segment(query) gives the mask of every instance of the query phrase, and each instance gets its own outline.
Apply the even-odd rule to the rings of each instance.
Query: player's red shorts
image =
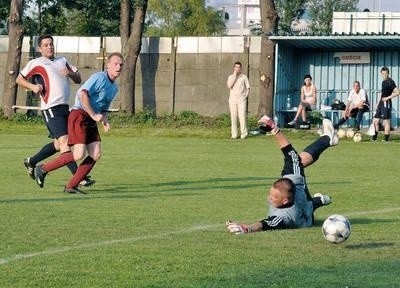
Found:
[[[73,109],[70,113],[68,119],[68,145],[73,146],[71,145],[78,144],[89,144],[97,141],[101,141],[100,135],[98,129],[97,124],[84,110],[78,109]]]

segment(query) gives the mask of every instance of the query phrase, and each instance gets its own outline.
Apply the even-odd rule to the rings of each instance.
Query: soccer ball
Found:
[[[353,141],[356,142],[361,142],[362,141],[362,137],[361,133],[355,133],[353,137]]]
[[[337,136],[340,138],[344,138],[346,135],[346,131],[343,129],[339,129],[337,133]]]
[[[350,235],[351,231],[351,226],[349,221],[346,217],[342,215],[335,214],[330,216],[323,222],[322,228],[322,232],[325,239],[329,242],[337,244],[341,243],[348,239]]]
[[[348,129],[346,133],[346,136],[349,138],[353,138],[353,137],[355,133],[352,129]]]

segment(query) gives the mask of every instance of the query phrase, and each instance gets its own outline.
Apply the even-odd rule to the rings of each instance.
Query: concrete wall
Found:
[[[332,33],[397,33],[400,29],[400,12],[333,12],[332,27]]]
[[[226,86],[226,81],[235,61],[241,61],[243,65],[243,72],[249,76],[251,91],[249,98],[249,112],[256,115],[258,103],[258,67],[260,51],[260,37],[188,37],[166,38],[143,38],[142,51],[138,61],[136,77],[135,100],[137,112],[147,107],[152,108],[159,114],[191,110],[205,116],[214,116],[229,112],[227,101],[229,91]],[[104,54],[122,50],[119,37],[70,37],[56,36],[55,41],[56,54],[65,56],[69,61],[80,69],[84,81],[94,72],[104,69]],[[2,101],[2,93],[6,68],[8,45],[8,38],[3,36],[0,40],[0,101]],[[36,37],[32,39],[24,37],[23,53],[21,61],[21,70],[28,61],[39,54],[35,51]],[[17,99],[17,105],[28,105],[37,103],[37,97],[24,89],[19,88]],[[75,94],[79,86],[71,83],[71,105]],[[113,104],[113,108],[119,108],[119,97]]]

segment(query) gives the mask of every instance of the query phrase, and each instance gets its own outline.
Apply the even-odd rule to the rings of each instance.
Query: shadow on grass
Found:
[[[393,246],[396,244],[393,242],[372,242],[368,243],[363,243],[346,245],[345,248],[348,249],[375,249],[387,247]]]
[[[258,177],[244,177],[242,178],[213,178],[201,180],[184,180],[167,182],[153,183],[146,185],[139,184],[137,185],[119,185],[107,184],[101,186],[105,188],[95,190],[106,192],[112,190],[113,193],[140,192],[153,192],[162,193],[174,191],[203,191],[219,189],[220,190],[232,190],[256,187],[266,187],[266,181],[274,181],[276,178]],[[262,180],[262,183],[258,182]]]
[[[151,197],[168,196],[188,196],[199,195],[203,192],[210,190],[229,190],[231,191],[245,188],[260,187],[266,187],[266,181],[272,181],[277,178],[257,177],[244,177],[240,178],[214,178],[199,180],[184,180],[167,182],[151,183],[146,185],[138,184],[124,184],[120,185],[108,184],[102,184],[101,188],[83,189],[89,193],[87,195],[77,194],[63,194],[67,197],[47,198],[30,198],[6,199],[0,200],[0,203],[47,202],[79,201],[84,200],[109,198],[118,199],[116,198],[127,199],[131,198],[142,199]]]
[[[99,199],[143,199],[151,197],[156,197],[160,195],[152,194],[145,195],[143,194],[137,194],[123,195],[119,194],[115,195],[96,195],[96,192],[87,192],[89,193],[84,195],[80,194],[63,194],[67,197],[49,198],[44,198],[14,199],[10,199],[0,200],[0,204],[7,203],[7,204],[18,203],[29,203],[52,202],[60,202],[77,201]],[[190,196],[195,195],[192,193],[177,193],[166,195],[167,197],[174,196]]]

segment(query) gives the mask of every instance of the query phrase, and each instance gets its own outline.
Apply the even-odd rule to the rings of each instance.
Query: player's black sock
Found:
[[[389,141],[389,138],[390,134],[384,134],[384,139],[385,141]]]
[[[68,169],[70,170],[72,174],[75,174],[78,168],[78,167],[75,161],[73,162],[72,162],[68,164],[67,165]]]
[[[303,150],[308,153],[312,156],[314,162],[317,161],[321,153],[329,147],[330,147],[330,137],[326,135],[323,136],[319,138]]]
[[[334,128],[336,129],[340,128],[338,127],[340,126],[347,121],[347,118],[341,118],[338,122],[338,123],[334,125]]]
[[[313,211],[314,211],[320,207],[324,205],[322,202],[320,197],[314,197],[313,199],[312,197],[313,207]]]
[[[378,133],[376,130],[375,133],[372,137],[372,140],[376,141],[377,139]]]
[[[41,161],[55,154],[57,151],[54,145],[54,141],[43,146],[39,152],[30,158],[30,163],[33,165],[35,165]]]

